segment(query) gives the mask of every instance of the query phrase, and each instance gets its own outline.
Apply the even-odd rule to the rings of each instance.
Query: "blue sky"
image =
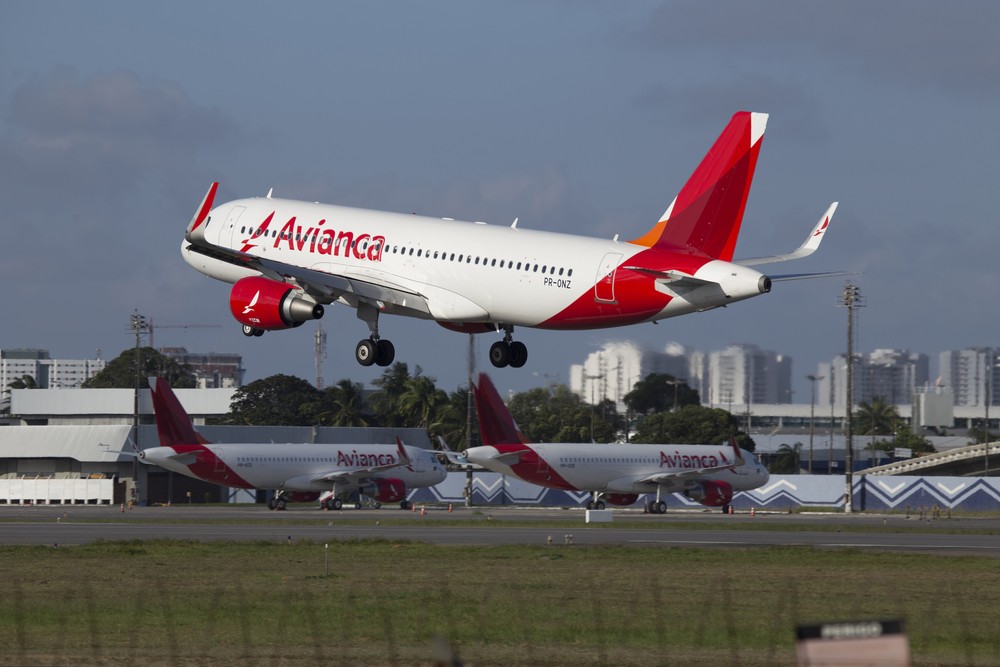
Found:
[[[653,225],[734,111],[746,109],[771,113],[736,257],[786,252],[799,244],[831,200],[842,202],[821,251],[779,271],[851,270],[868,302],[860,317],[859,349],[894,347],[930,354],[971,345],[1000,345],[1000,226],[994,202],[1000,146],[1000,6],[990,2],[509,2],[236,3],[11,2],[0,5],[0,279],[0,347],[42,347],[63,358],[114,357],[130,344],[128,320],[134,308],[161,324],[219,324],[219,329],[158,329],[155,344],[242,353],[250,380],[281,372],[314,379],[312,325],[247,340],[228,312],[228,286],[195,273],[179,257],[182,232],[211,181],[220,180],[220,201],[264,194],[431,215],[558,231],[632,239]],[[647,325],[593,332],[517,331],[531,352],[526,368],[494,370],[485,359],[492,335],[476,338],[480,362],[503,392],[568,379],[568,368],[609,340],[630,339],[658,348],[673,340],[705,352],[743,341],[793,356],[798,401],[809,400],[805,375],[846,348],[846,314],[836,304],[843,278],[777,284],[772,293],[728,308]],[[380,332],[395,343],[398,360],[423,369],[449,391],[465,381],[467,340],[432,323],[386,316]],[[368,331],[352,310],[334,306],[323,320],[330,350],[322,372],[328,385],[346,376],[367,383],[381,371],[361,369],[353,360],[353,347]]]

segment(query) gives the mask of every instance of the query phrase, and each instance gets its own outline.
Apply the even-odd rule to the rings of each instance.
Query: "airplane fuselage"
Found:
[[[543,487],[580,491],[593,491],[628,494],[655,493],[661,484],[669,491],[684,490],[687,481],[696,480],[698,471],[731,466],[711,473],[711,479],[728,483],[733,491],[750,490],[766,484],[768,472],[751,453],[741,450],[741,460],[737,459],[729,446],[685,445],[649,445],[569,443],[531,443],[473,447],[463,452],[468,461],[499,473],[512,476]],[[660,475],[664,482],[645,481]],[[517,461],[503,460],[504,455]]]
[[[145,449],[140,454],[142,461],[191,477],[216,484],[237,488],[272,489],[291,491],[329,491],[335,486],[328,476],[340,472],[350,472],[385,466],[391,466],[399,461],[397,446],[381,445],[271,444],[241,443],[237,444],[200,444],[164,446]],[[405,447],[411,463],[386,470],[381,476],[401,479],[409,489],[433,486],[444,480],[447,472],[430,451],[413,447]]]
[[[211,210],[205,231],[206,241],[223,248],[324,274],[395,288],[414,295],[412,302],[385,299],[381,311],[431,319],[444,323],[492,323],[554,329],[584,329],[626,325],[662,319],[725,305],[764,293],[766,278],[755,270],[681,248],[675,253],[628,243],[565,234],[271,198],[252,198],[225,203]],[[187,241],[181,246],[185,260],[200,272],[228,283],[261,273],[190,249]],[[669,270],[705,281],[704,285],[687,286],[681,298],[664,275]],[[358,302],[349,291],[327,298],[315,294],[319,303],[338,301],[357,308]]]

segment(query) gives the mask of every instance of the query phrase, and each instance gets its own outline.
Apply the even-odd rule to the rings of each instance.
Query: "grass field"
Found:
[[[758,548],[733,550],[566,546],[454,547],[390,541],[341,541],[328,544],[156,542],[99,543],[74,547],[0,547],[4,583],[0,600],[0,665],[116,664],[219,665],[395,665],[434,664],[436,643],[451,646],[467,665],[794,665],[794,628],[799,622],[904,618],[916,665],[1000,665],[1000,560],[802,548]]]

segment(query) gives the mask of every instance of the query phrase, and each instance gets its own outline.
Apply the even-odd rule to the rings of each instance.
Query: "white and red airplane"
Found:
[[[407,499],[408,489],[433,486],[443,481],[448,474],[433,452],[405,445],[397,438],[397,445],[267,444],[211,444],[198,433],[166,380],[157,377],[151,384],[155,419],[161,446],[139,451],[139,460],[194,478],[223,486],[251,489],[274,489],[277,495],[269,504],[271,509],[283,509],[292,493],[296,500],[306,501],[320,498],[323,508],[340,510],[347,495],[354,491],[380,502],[399,502],[402,509],[410,509],[411,505]]]
[[[690,499],[706,506],[727,508],[735,492],[757,488],[768,482],[769,474],[753,454],[740,449],[733,439],[731,446],[568,443],[529,443],[516,424],[488,376],[481,374],[473,389],[483,446],[471,447],[452,459],[457,463],[469,463],[543,487],[594,493],[587,509],[605,509],[605,502],[623,507],[635,503],[639,494],[655,493],[655,500],[647,504],[652,513],[664,513],[667,508],[661,494],[678,492]]]
[[[230,309],[248,337],[295,326],[323,316],[325,304],[341,303],[355,308],[371,334],[356,345],[356,360],[363,365],[389,365],[396,355],[393,344],[379,335],[379,314],[388,313],[433,320],[449,329],[468,333],[503,332],[503,339],[491,345],[490,360],[495,367],[525,365],[527,346],[512,339],[515,326],[563,330],[595,329],[649,322],[723,306],[769,292],[774,281],[830,274],[765,275],[749,267],[804,257],[818,248],[837,205],[832,203],[800,248],[787,254],[733,261],[733,257],[767,119],[766,113],[737,112],[659,221],[646,234],[627,242],[524,229],[516,225],[500,226],[275,198],[240,199],[212,207],[219,183],[212,184],[187,229],[182,246],[183,258],[201,273],[232,284]]]

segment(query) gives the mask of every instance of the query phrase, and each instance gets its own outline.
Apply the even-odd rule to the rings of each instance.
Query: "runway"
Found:
[[[167,539],[239,541],[326,541],[353,539],[374,539],[419,541],[443,545],[632,545],[638,547],[684,547],[739,548],[796,545],[824,548],[847,548],[1000,557],[1000,517],[923,519],[898,515],[789,514],[724,515],[717,512],[670,512],[666,515],[646,515],[634,510],[616,510],[612,524],[585,524],[585,512],[577,509],[492,507],[447,509],[443,507],[428,508],[425,514],[391,509],[327,512],[303,505],[284,512],[272,512],[261,506],[212,506],[138,507],[122,512],[118,506],[0,506],[0,544],[65,546],[104,541]]]

